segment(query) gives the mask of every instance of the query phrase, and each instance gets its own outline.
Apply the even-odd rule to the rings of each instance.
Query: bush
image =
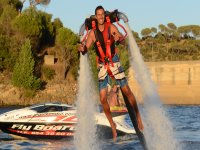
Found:
[[[53,79],[55,74],[55,70],[52,69],[48,67],[43,66],[42,69],[42,74],[44,75],[45,79],[49,80]]]
[[[27,89],[29,90],[24,90],[23,96],[25,97],[23,98],[33,98],[35,96],[36,92],[35,90],[31,90]]]
[[[21,87],[25,89],[35,90],[40,88],[41,84],[41,83],[40,79],[37,79],[34,75],[34,67],[35,63],[34,58],[33,58],[31,49],[30,40],[26,40],[25,44],[23,46],[22,44],[21,50],[19,54],[18,60],[17,60],[15,65],[14,68],[12,77],[12,81],[13,85],[18,86],[16,87]]]

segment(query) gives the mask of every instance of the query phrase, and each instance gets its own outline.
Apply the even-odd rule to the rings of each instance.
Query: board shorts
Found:
[[[115,54],[112,59],[113,63],[114,66],[113,66],[110,64],[108,64],[111,71],[114,76],[114,78],[116,82],[116,84],[120,86],[121,87],[122,87],[128,84],[127,81],[124,71],[123,67],[122,67],[120,62],[119,60],[119,56],[116,54]],[[99,92],[102,89],[107,88],[108,84],[112,83],[111,82],[111,78],[108,73],[107,70],[107,69],[103,63],[99,63],[98,70],[98,74],[99,88]]]

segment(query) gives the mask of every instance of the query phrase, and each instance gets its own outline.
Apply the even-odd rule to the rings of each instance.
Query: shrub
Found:
[[[49,80],[53,79],[55,74],[55,70],[52,69],[48,67],[44,66],[42,68],[42,74],[44,75],[45,79]]]
[[[12,81],[13,85],[18,86],[16,87],[21,87],[25,89],[29,89],[34,90],[39,89],[41,85],[41,83],[40,79],[36,78],[34,75],[34,68],[35,62],[32,53],[31,49],[30,40],[26,40],[24,45],[22,45],[21,50],[19,54],[18,60],[17,60],[15,65],[14,68],[12,77]]]

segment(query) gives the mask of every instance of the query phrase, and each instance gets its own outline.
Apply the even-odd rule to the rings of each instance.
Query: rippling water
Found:
[[[175,132],[176,138],[183,150],[200,150],[200,106],[173,106],[169,105],[171,106],[165,106],[166,111],[169,118],[172,123]],[[62,150],[75,150],[73,142],[73,139],[69,140],[70,139],[58,140],[18,140],[14,139],[7,134],[3,133],[0,130],[0,149],[8,149],[8,150],[12,149],[14,150],[18,149],[27,150],[39,150],[43,149]],[[122,137],[118,137],[117,141],[113,143],[112,139],[108,140],[108,139],[104,140],[102,139],[99,141],[101,149],[104,150],[142,150],[142,148],[136,136],[124,136]],[[2,113],[10,110],[14,108],[8,107],[10,108],[2,108],[0,109],[0,113]]]

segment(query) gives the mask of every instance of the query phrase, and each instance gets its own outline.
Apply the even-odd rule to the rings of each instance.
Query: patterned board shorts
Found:
[[[119,57],[116,53],[113,58],[112,58],[114,66],[113,67],[110,63],[109,66],[109,67],[112,73],[113,74],[117,84],[118,85],[121,87],[122,87],[126,85],[127,85],[127,80],[125,75],[124,70],[121,65],[119,59]],[[104,66],[105,65],[100,63],[98,69],[99,88],[99,90],[106,88],[107,88],[107,85],[111,83],[111,79],[109,75],[108,76],[107,68]]]
[[[99,80],[99,91],[105,88],[107,88],[108,84],[112,83],[111,82],[111,80],[110,76],[107,75],[104,80]],[[116,84],[120,86],[121,87],[126,86],[124,85],[128,85],[127,79],[125,78],[121,79],[114,79],[116,80]]]

